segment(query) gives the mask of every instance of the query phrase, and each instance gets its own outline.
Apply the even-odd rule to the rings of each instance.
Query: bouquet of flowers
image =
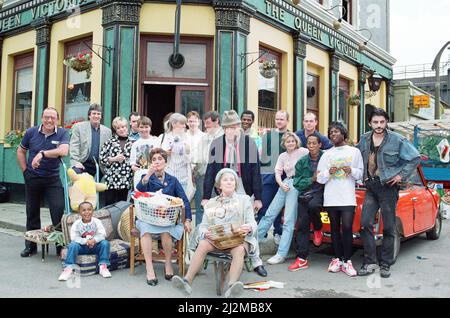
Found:
[[[74,70],[78,72],[86,71],[86,78],[89,79],[91,75],[92,69],[92,55],[89,53],[81,53],[76,56],[74,56],[64,59],[63,63]]]

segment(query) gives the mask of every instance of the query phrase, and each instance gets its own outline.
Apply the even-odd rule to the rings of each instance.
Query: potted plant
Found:
[[[64,59],[63,63],[74,70],[78,72],[81,72],[86,71],[86,78],[89,79],[91,75],[92,69],[92,55],[89,53],[81,53],[76,56],[69,57],[65,59]]]
[[[359,106],[360,104],[360,96],[356,94],[355,94],[348,96],[347,102],[349,106]]]
[[[9,132],[5,135],[4,141],[7,143],[12,147],[17,149],[21,142],[24,136],[26,131],[24,129],[23,131],[19,130],[13,130]]]
[[[272,78],[277,75],[277,65],[276,60],[264,60],[260,65],[260,73],[263,77],[268,78]]]

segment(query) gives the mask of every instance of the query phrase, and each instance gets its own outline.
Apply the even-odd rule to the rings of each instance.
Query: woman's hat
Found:
[[[241,124],[241,120],[240,120],[239,116],[236,111],[232,110],[228,111],[225,111],[223,114],[222,121],[222,125],[223,127],[230,126],[238,124]]]
[[[215,180],[215,187],[218,188],[219,188],[220,184],[220,180],[223,174],[228,173],[232,174],[235,179],[236,183],[236,187],[238,183],[238,177],[237,173],[233,169],[227,168],[222,168],[217,174]]]

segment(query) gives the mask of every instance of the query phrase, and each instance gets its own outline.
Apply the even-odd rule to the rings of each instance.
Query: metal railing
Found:
[[[432,63],[428,63],[424,64],[418,64],[401,66],[397,66],[393,68],[393,72],[394,80],[399,80],[403,79],[416,78],[435,77],[435,72],[432,68]],[[450,59],[449,61],[440,63],[440,75],[443,76],[447,75],[447,72],[450,67]]]

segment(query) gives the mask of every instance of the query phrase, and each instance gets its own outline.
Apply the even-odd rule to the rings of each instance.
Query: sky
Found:
[[[450,41],[450,0],[390,0],[391,12],[391,53],[397,60],[395,67],[408,65],[433,63],[436,56],[439,51],[446,42]],[[450,49],[442,54],[441,62],[445,62],[449,60]]]

